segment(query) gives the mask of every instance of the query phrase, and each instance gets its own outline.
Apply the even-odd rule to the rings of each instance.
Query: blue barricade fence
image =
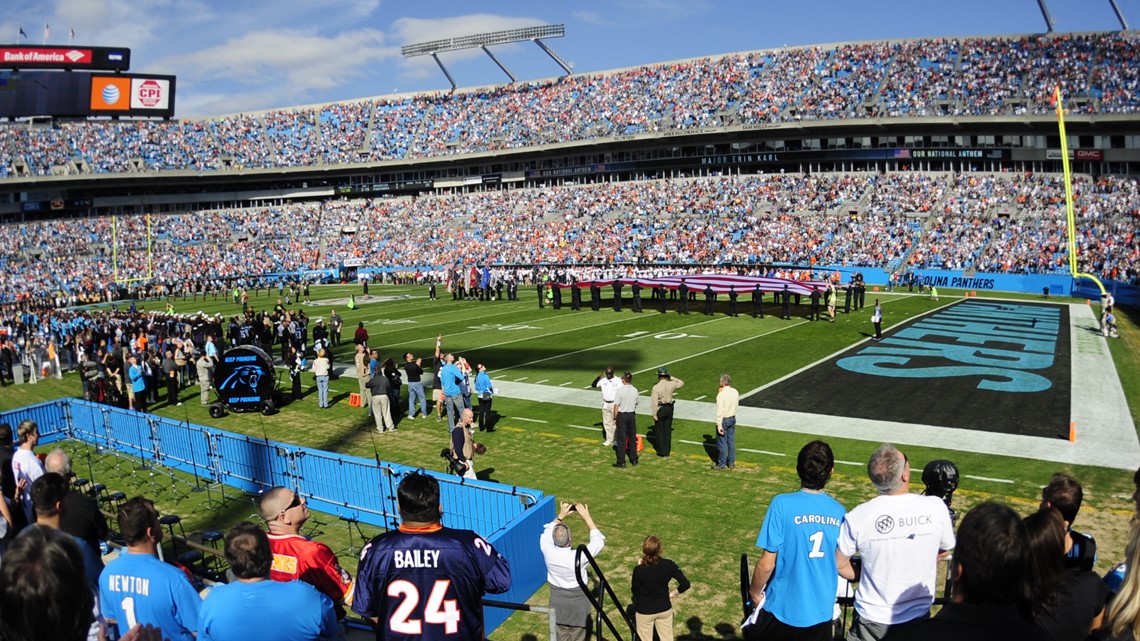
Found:
[[[250,493],[280,485],[294,488],[305,497],[313,509],[388,530],[399,525],[396,492],[400,479],[410,472],[423,471],[439,479],[446,526],[474,530],[495,546],[511,562],[512,590],[496,599],[523,603],[545,582],[545,566],[538,543],[543,525],[555,516],[555,500],[536,490],[467,479],[398,464],[333,453],[233,433],[173,419],[106,406],[79,399],[60,399],[1,413],[0,421],[15,425],[29,418],[38,424],[42,445],[70,438],[140,458],[146,462],[192,474],[207,483],[220,483]],[[486,630],[489,635],[511,614],[510,610],[487,607]]]

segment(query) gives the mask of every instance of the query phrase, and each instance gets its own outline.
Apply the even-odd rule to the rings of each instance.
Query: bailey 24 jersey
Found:
[[[446,528],[435,525],[418,529],[401,526],[399,530],[387,532],[372,539],[362,552],[351,610],[365,617],[378,619],[377,638],[387,641],[481,641],[484,637],[482,597],[485,593],[503,593],[511,587],[509,563],[486,541],[472,531]]]

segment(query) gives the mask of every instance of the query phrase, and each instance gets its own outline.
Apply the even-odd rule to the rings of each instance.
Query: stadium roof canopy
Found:
[[[543,38],[564,37],[566,27],[562,24],[556,25],[543,25],[484,33],[417,43],[401,46],[401,52],[404,57],[412,57],[430,55],[437,63],[451,84],[453,91],[457,88],[457,84],[438,56],[441,52],[480,48],[496,63],[512,82],[516,82],[516,76],[490,51],[489,46],[526,41],[533,41],[569,75],[573,69],[542,41]]]

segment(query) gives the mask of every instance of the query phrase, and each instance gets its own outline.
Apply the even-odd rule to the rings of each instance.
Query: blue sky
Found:
[[[45,23],[52,25],[49,43],[66,44],[69,27],[77,32],[75,44],[125,46],[132,48],[132,70],[178,75],[177,112],[180,118],[312,104],[402,92],[447,90],[450,84],[429,57],[402,59],[401,44],[546,23],[565,23],[567,36],[546,42],[580,74],[678,59],[783,46],[894,38],[1036,33],[1046,31],[1036,0],[617,0],[566,2],[329,0],[7,0],[0,21],[0,41],[13,42],[20,27],[31,37],[25,43],[40,44]],[[1100,31],[1120,28],[1107,0],[1047,0],[1058,31]],[[506,77],[484,53],[479,50],[441,54],[460,87],[506,82]],[[521,81],[558,76],[562,70],[531,42],[493,48]],[[1140,0],[1118,0],[1131,27],[1140,29]]]

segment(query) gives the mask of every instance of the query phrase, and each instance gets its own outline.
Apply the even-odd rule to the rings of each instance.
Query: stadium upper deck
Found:
[[[42,176],[184,171],[207,172],[259,168],[351,166],[540,147],[551,144],[624,140],[684,131],[705,132],[794,127],[848,120],[919,122],[941,116],[998,118],[1051,117],[1053,87],[1061,84],[1072,117],[1130,115],[1140,111],[1140,39],[1135,32],[1116,32],[869,42],[771,50],[632,68],[613,72],[439,94],[419,94],[182,122],[137,121],[60,123],[52,127],[17,123],[0,127],[0,184]]]

